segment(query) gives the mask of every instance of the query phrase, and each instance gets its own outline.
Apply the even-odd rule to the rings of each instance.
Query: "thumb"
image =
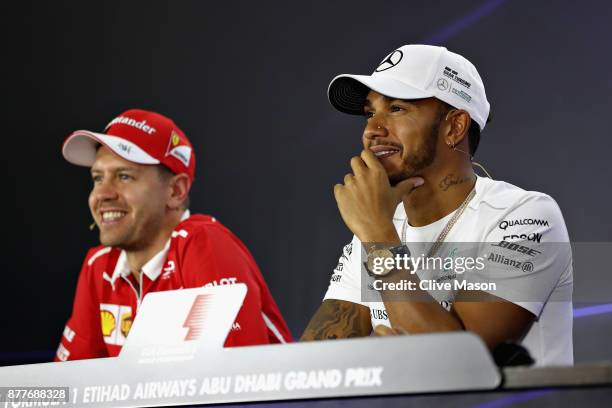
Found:
[[[396,194],[397,200],[401,201],[404,196],[408,194],[413,190],[418,187],[424,184],[424,179],[420,177],[411,177],[396,184],[393,188]]]

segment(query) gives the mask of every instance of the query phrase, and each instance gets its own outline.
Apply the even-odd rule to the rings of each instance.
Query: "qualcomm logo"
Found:
[[[403,52],[399,49],[394,51],[384,58],[374,72],[379,72],[387,70],[395,66],[402,60],[403,56]]]

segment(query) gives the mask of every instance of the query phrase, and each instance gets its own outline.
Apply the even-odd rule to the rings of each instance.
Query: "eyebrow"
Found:
[[[132,167],[119,167],[115,168],[113,168],[110,170],[116,172],[129,171],[137,171],[137,169]],[[92,167],[90,171],[92,173],[96,173],[103,172],[103,170],[93,167]]]
[[[385,96],[383,96],[384,100],[388,102],[392,102],[397,101],[404,103],[410,104],[411,105],[415,105],[414,103],[415,101],[419,101],[421,99],[409,100],[398,98],[393,98]],[[364,102],[364,108],[369,107],[373,104],[371,102],[367,97]]]

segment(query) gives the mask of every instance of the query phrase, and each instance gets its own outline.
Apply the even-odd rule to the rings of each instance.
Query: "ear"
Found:
[[[182,173],[173,176],[169,181],[170,195],[167,202],[167,207],[172,210],[180,209],[187,198],[191,187],[191,183],[187,174]]]
[[[446,114],[446,121],[448,124],[448,130],[444,138],[444,143],[453,147],[460,145],[467,136],[469,128],[471,123],[471,119],[469,115],[466,111],[458,109],[453,109]]]

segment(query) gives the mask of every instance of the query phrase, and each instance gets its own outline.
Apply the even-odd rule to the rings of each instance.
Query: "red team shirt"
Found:
[[[142,269],[141,282],[134,278],[127,266],[125,255],[121,249],[101,246],[91,249],[86,256],[78,281],[72,314],[65,328],[55,359],[59,361],[117,356],[122,348],[138,310],[141,299],[150,292],[236,283],[245,283],[248,288],[247,295],[225,343],[225,347],[290,342],[291,335],[275,302],[250,252],[238,238],[212,217],[203,215],[192,215],[180,222],[175,229],[165,249],[152,258]]]

